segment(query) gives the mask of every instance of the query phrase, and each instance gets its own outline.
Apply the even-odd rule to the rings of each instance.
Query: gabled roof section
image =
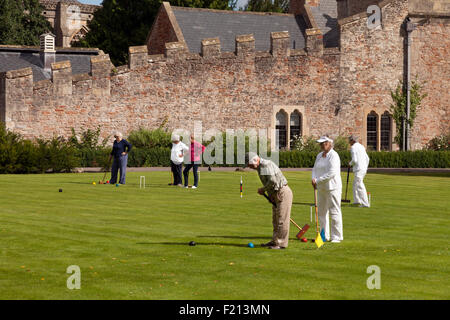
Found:
[[[37,81],[50,79],[51,75],[49,73],[45,72],[40,59],[39,48],[33,47],[28,47],[0,46],[0,72],[15,70],[31,67],[33,72],[33,81]],[[55,56],[56,62],[67,61],[71,61],[72,74],[81,74],[90,72],[91,63],[90,60],[91,56],[100,54],[98,49],[83,49],[79,48],[75,49],[69,48],[66,49],[58,48]]]
[[[221,45],[221,51],[226,52],[235,52],[235,36],[246,34],[253,34],[255,39],[255,50],[260,51],[270,51],[270,33],[275,32],[288,31],[290,36],[291,48],[296,49],[300,49],[305,48],[305,39],[304,34],[307,27],[302,15],[267,13],[245,12],[178,7],[172,7],[172,9],[190,52],[197,53],[201,53],[201,43],[202,39],[219,37]]]

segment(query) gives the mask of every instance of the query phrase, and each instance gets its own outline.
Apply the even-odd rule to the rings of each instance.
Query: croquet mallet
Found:
[[[341,202],[344,203],[350,203],[350,200],[347,200],[347,195],[349,180],[350,166],[348,166],[347,175],[347,181],[346,186],[345,199],[342,199]]]
[[[303,236],[308,230],[310,226],[307,224],[304,225],[302,229],[292,218],[290,218],[290,222],[292,223],[300,230],[299,233],[297,233],[296,237],[299,239],[301,239]],[[277,207],[276,203],[275,203],[270,199],[268,195],[264,193],[263,196],[275,207]]]
[[[106,170],[105,171],[104,175],[101,181],[99,181],[99,184],[105,184],[105,178],[107,173],[108,173],[111,166],[111,159],[109,159],[108,165],[108,169]]]

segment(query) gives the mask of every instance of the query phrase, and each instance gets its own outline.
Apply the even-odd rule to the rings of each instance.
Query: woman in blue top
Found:
[[[113,144],[113,148],[108,161],[111,161],[112,156],[114,160],[112,165],[111,174],[110,184],[116,184],[118,171],[120,168],[120,175],[119,184],[125,184],[126,171],[128,156],[128,154],[133,146],[130,143],[122,138],[122,134],[120,132],[116,132],[114,135],[115,140]]]

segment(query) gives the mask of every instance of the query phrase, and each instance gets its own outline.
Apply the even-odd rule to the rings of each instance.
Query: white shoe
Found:
[[[342,241],[338,240],[331,240],[331,243],[339,243]]]
[[[196,186],[192,186],[192,189],[196,189],[197,187]]]

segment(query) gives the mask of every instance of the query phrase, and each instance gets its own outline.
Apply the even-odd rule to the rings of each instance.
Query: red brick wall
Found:
[[[166,5],[162,5],[156,20],[155,20],[146,42],[149,54],[160,54],[164,53],[165,47],[165,43],[170,42],[175,42],[182,41],[182,39],[178,39],[178,37],[174,28],[173,23],[170,19],[171,9],[168,13]]]

